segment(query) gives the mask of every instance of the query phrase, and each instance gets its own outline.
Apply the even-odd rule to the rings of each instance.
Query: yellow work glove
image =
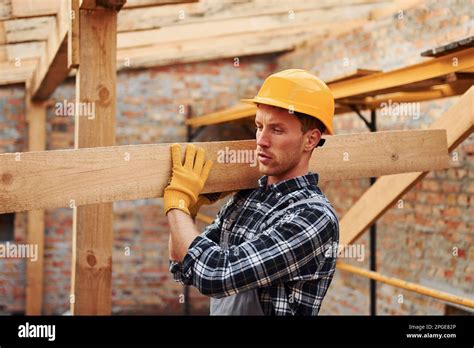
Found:
[[[170,209],[179,209],[190,215],[189,207],[196,204],[199,195],[202,190],[209,175],[213,163],[208,159],[204,164],[205,151],[201,148],[198,149],[192,144],[187,145],[184,166],[181,161],[181,148],[179,144],[174,144],[171,146],[172,168],[172,174],[170,182],[164,191],[164,211],[166,215]]]
[[[220,200],[231,194],[235,193],[237,191],[227,191],[225,192],[220,192],[205,194],[200,194],[196,203],[189,208],[190,213],[191,217],[195,218],[201,207],[201,206],[205,205],[209,205],[213,204],[219,200]]]

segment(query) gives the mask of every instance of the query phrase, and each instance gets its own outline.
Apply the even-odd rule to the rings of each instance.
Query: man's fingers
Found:
[[[197,151],[194,165],[193,170],[196,174],[200,175],[202,171],[203,165],[204,164],[205,150],[202,148],[198,148]]]
[[[196,148],[195,145],[191,144],[188,144],[186,147],[186,153],[185,158],[184,167],[191,170],[193,169],[195,156],[196,152]]]
[[[180,145],[176,143],[176,144],[171,145],[172,162],[172,166],[180,166],[182,165],[181,158],[181,149]]]
[[[211,160],[207,160],[204,165],[201,175],[201,178],[205,184],[206,180],[207,181],[210,171],[213,165],[213,163]]]

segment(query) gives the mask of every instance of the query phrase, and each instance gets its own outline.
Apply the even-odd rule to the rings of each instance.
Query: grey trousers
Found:
[[[255,289],[219,299],[213,298],[210,299],[210,315],[232,315],[236,316],[241,315],[256,316],[260,316],[264,315],[259,301],[258,294],[257,290]]]

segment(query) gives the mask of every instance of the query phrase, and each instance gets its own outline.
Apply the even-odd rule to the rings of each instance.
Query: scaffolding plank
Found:
[[[340,222],[340,242],[343,247],[354,242],[370,225],[382,215],[401,197],[412,187],[427,174],[427,170],[409,173],[384,176],[378,179],[373,186],[368,189],[343,217]],[[451,151],[454,149],[466,138],[474,131],[474,87],[471,87],[461,98],[461,99],[435,122],[429,129],[443,129],[447,131],[448,150]]]
[[[152,144],[78,149],[23,153],[20,161],[15,161],[15,154],[0,154],[0,213],[29,210],[41,208],[68,207],[73,202],[76,206],[97,203],[158,197],[162,197],[163,191],[169,180],[171,166],[169,144]],[[447,151],[445,130],[417,131],[393,131],[331,136],[326,137],[326,144],[321,148],[314,150],[309,170],[320,173],[321,181],[364,178],[404,172],[435,170],[447,168],[449,159]],[[196,143],[206,149],[208,156],[215,164],[205,188],[203,192],[229,191],[256,187],[259,175],[258,168],[254,164],[255,140]],[[241,163],[235,163],[239,158]]]

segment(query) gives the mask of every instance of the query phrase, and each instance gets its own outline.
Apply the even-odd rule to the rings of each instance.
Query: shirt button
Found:
[[[277,195],[275,196],[280,197],[281,195],[281,193],[279,192],[275,194]]]

